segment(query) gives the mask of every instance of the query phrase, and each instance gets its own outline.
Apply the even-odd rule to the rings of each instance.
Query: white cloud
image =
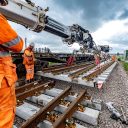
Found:
[[[92,33],[94,40],[96,43],[97,44],[106,45],[110,45],[110,47],[114,47],[113,48],[112,52],[115,52],[117,50],[119,52],[124,52],[121,50],[125,50],[127,48],[126,45],[122,45],[120,44],[124,42],[118,42],[119,43],[114,42],[113,38],[116,38],[116,40],[120,40],[121,37],[121,40],[124,41],[125,41],[126,38],[122,36],[120,37],[120,35],[126,35],[124,34],[128,33],[128,26],[126,24],[128,23],[128,19],[124,19],[126,20],[116,20],[108,22],[104,24],[103,25],[103,26],[93,33]]]
[[[128,26],[127,28],[125,24],[128,23],[128,19],[125,20],[117,20],[111,21],[107,23],[106,22],[103,26],[93,33],[92,34],[94,38],[94,40],[103,40],[112,39],[110,38],[116,35],[121,34],[128,32]]]

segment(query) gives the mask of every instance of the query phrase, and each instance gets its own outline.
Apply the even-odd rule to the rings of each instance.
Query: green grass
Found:
[[[49,66],[53,66],[52,65],[57,63],[53,62],[49,62]]]
[[[123,61],[124,59],[124,57],[122,56],[117,56],[118,61]]]
[[[126,71],[128,71],[128,62],[123,62],[123,66]]]

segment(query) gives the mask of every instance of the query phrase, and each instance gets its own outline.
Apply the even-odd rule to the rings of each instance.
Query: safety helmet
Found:
[[[30,51],[26,50],[25,53],[25,55],[29,57],[33,55],[32,54]]]
[[[29,44],[29,46],[34,47],[35,47],[35,44],[33,42]]]
[[[0,0],[0,5],[2,6],[6,6],[8,4],[8,0]]]

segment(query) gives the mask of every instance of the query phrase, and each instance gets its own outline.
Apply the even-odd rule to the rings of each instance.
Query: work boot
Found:
[[[28,82],[28,80],[25,80],[25,84],[29,83]]]
[[[32,77],[31,82],[34,82],[34,79]]]
[[[30,83],[30,80],[26,80],[25,82],[26,84]]]

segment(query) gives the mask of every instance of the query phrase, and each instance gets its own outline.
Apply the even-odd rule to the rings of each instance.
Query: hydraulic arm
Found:
[[[1,13],[9,20],[15,22],[24,26],[36,32],[40,32],[43,30],[58,36],[63,38],[61,39],[69,45],[73,44],[75,42],[81,45],[83,48],[88,49],[92,49],[96,46],[91,35],[90,33],[89,35],[89,31],[76,24],[74,24],[71,26],[66,26],[58,22],[50,17],[46,15],[46,13],[48,10],[48,8],[46,9],[41,8],[40,6],[36,6],[35,3],[34,3],[29,0],[24,1],[18,0],[8,0],[8,5],[6,6],[0,6],[0,13]]]

